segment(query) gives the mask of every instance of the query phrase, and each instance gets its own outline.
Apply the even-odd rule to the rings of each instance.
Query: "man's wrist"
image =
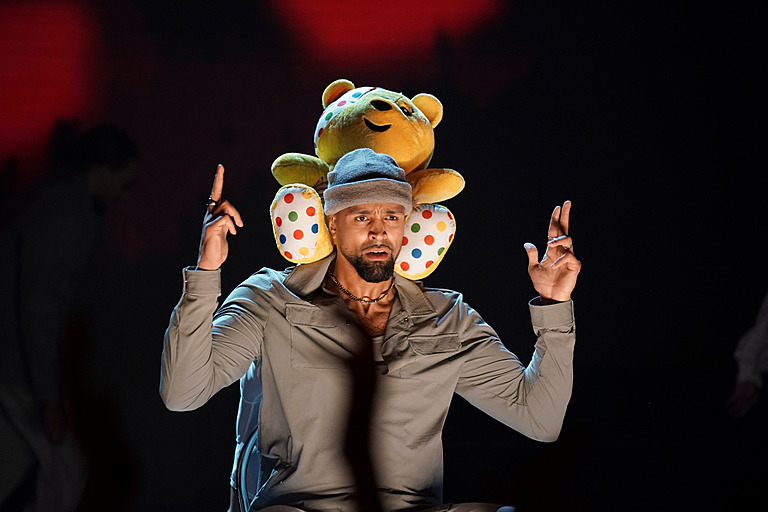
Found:
[[[539,299],[540,305],[546,305],[557,304],[565,302],[568,302],[570,299],[563,301],[556,300],[551,298],[548,298],[543,296],[539,296]]]
[[[194,268],[194,270],[207,271],[215,271],[220,269],[220,265],[216,265],[217,262],[210,261],[210,258],[207,259],[201,256],[198,259]]]

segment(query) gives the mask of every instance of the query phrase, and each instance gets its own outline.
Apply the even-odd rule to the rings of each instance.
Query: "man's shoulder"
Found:
[[[461,296],[461,292],[446,288],[427,286],[422,281],[418,280],[411,281],[402,277],[400,282],[405,284],[405,286],[414,287],[418,289],[421,292],[429,296],[438,298],[441,297]]]
[[[270,289],[276,286],[281,286],[290,274],[294,267],[290,267],[280,270],[267,267],[263,267],[252,274],[241,283],[240,286],[255,287],[262,289]]]
[[[451,289],[434,287],[426,287],[422,286],[423,292],[428,295],[428,296],[437,300],[446,299],[451,299],[462,298],[463,294],[457,291]]]
[[[312,293],[320,287],[330,262],[329,257],[316,262],[291,266],[281,270],[265,267],[256,272],[240,284],[238,288],[241,292],[248,290],[255,292],[265,292],[286,293],[294,297],[305,297]],[[291,299],[287,295],[286,300]]]
[[[447,306],[459,303],[464,303],[463,294],[452,289],[424,286],[423,282],[419,281],[406,281],[403,285],[408,294],[418,294],[424,297],[436,311]]]
[[[249,276],[233,289],[228,298],[228,302],[240,299],[254,300],[258,297],[273,296],[277,294],[281,294],[285,288],[284,282],[290,273],[291,268],[280,270],[264,267]]]

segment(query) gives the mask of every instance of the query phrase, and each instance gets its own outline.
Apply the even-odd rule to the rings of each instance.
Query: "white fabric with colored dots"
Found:
[[[454,217],[448,209],[440,205],[422,204],[416,207],[407,219],[401,251],[395,266],[397,273],[409,279],[419,279],[430,274],[434,268],[441,260],[452,243],[456,229]]]
[[[313,189],[302,185],[289,185],[282,188],[276,196],[271,206],[271,213],[275,238],[281,254],[287,259],[295,263],[303,263],[316,256],[321,207],[319,197]]]
[[[271,206],[271,213],[274,235],[279,250],[283,257],[294,263],[309,263],[327,256],[332,247],[318,249],[318,242],[321,230],[327,236],[319,195],[310,187],[298,184],[284,186],[279,190]],[[406,222],[401,250],[394,269],[399,275],[412,280],[425,278],[434,270],[442,259],[453,241],[456,229],[455,219],[448,209],[440,205],[424,204],[417,206],[411,213]]]

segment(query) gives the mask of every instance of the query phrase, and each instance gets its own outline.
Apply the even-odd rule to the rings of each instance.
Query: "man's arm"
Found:
[[[184,269],[184,294],[171,315],[169,326],[165,334],[162,360],[160,393],[167,407],[172,410],[192,410],[202,405],[219,390],[229,385],[245,374],[252,361],[260,359],[260,350],[266,314],[254,301],[232,301],[224,305],[213,319],[220,287],[218,271],[199,271]],[[242,305],[246,302],[252,306],[247,309]]]
[[[571,394],[573,375],[572,363],[575,338],[575,328],[571,298],[581,266],[573,253],[573,241],[569,234],[571,202],[566,200],[563,205],[555,207],[549,221],[546,252],[540,262],[536,246],[526,242],[525,247],[529,259],[528,270],[533,286],[541,296],[530,303],[530,313],[537,340],[531,362],[525,368],[517,358],[503,347],[496,334],[478,315],[467,307],[465,331],[469,339],[464,346],[471,346],[471,354],[463,366],[456,391],[482,410],[527,436],[541,441],[553,441],[558,437]]]
[[[537,339],[533,356],[527,367],[522,364],[517,357],[504,347],[491,327],[486,324],[479,315],[466,305],[467,314],[464,323],[468,338],[464,343],[465,348],[470,351],[459,378],[456,391],[471,403],[491,416],[529,437],[541,441],[554,441],[558,437],[571,394],[573,375],[572,361],[575,338],[575,329],[572,302],[544,306],[534,305],[535,299],[529,307],[533,326]]]
[[[198,270],[184,269],[184,291],[181,299],[172,313],[168,329],[165,334],[162,358],[160,393],[167,407],[173,410],[190,410],[199,407],[220,389],[232,383],[243,375],[252,361],[258,358],[262,325],[257,315],[240,314],[236,305],[214,317],[220,293],[220,268],[228,254],[227,234],[236,234],[235,225],[243,227],[239,213],[230,203],[222,200],[224,167],[219,164],[204,221],[198,258]]]

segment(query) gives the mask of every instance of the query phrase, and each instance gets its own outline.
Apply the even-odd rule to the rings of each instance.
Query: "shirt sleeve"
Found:
[[[160,393],[165,404],[169,409],[178,411],[193,410],[204,404],[219,390],[233,383],[245,374],[252,362],[259,360],[265,318],[257,308],[248,311],[236,301],[226,304],[217,312],[220,289],[220,271],[200,271],[184,269],[184,293],[173,311],[165,335],[162,355]],[[237,289],[233,295],[239,294]]]
[[[469,335],[464,344],[469,353],[464,362],[457,385],[457,393],[486,413],[530,438],[542,441],[555,441],[559,435],[572,390],[573,374],[573,353],[575,341],[575,327],[572,301],[543,306],[535,299],[529,305],[533,328],[537,338],[533,355],[529,364],[525,367],[516,356],[505,348],[494,331],[468,305],[464,332]]]

